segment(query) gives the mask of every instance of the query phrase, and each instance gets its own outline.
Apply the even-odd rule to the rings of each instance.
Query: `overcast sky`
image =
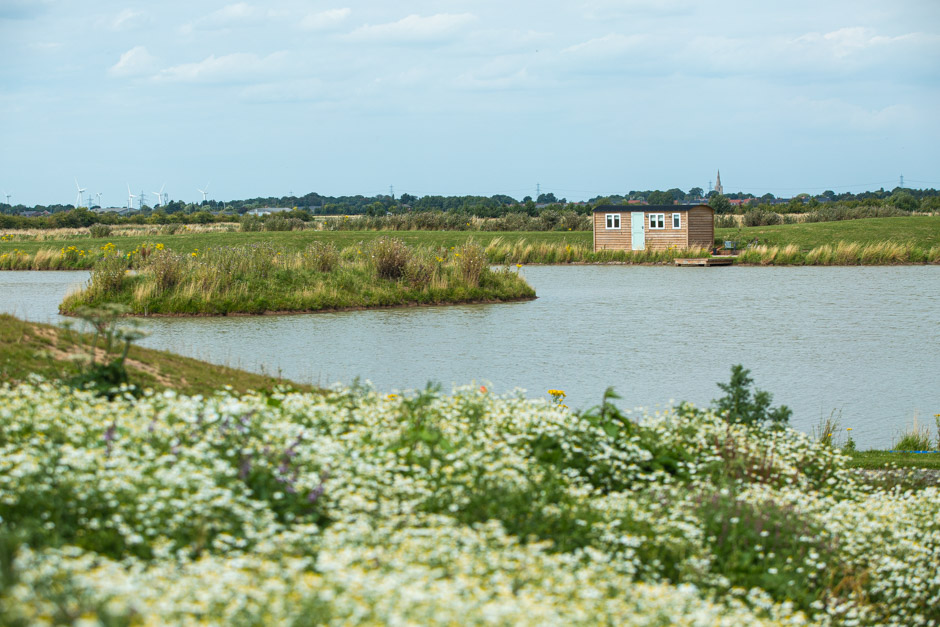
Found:
[[[0,191],[27,205],[76,202],[75,177],[88,194],[101,193],[104,206],[125,205],[128,183],[136,194],[165,188],[171,199],[198,200],[207,181],[209,197],[220,200],[317,192],[328,195],[398,193],[534,196],[536,188],[573,200],[640,189],[708,187],[720,167],[724,191],[771,192],[785,198],[800,192],[847,191],[895,187],[901,174],[909,187],[940,187],[940,2],[929,0],[739,2],[667,0],[573,0],[569,2],[458,0],[423,2],[273,0],[268,2],[57,0],[0,0]]]

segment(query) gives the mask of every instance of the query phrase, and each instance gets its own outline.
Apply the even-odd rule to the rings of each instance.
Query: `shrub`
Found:
[[[744,589],[761,588],[777,599],[792,599],[798,607],[806,610],[825,593],[828,579],[840,579],[834,575],[838,562],[834,544],[828,541],[823,529],[789,505],[775,502],[771,498],[756,504],[735,496],[732,491],[723,490],[702,498],[697,514],[703,522],[705,536],[714,539],[711,547],[713,555],[712,570],[724,577],[733,585]],[[825,573],[818,570],[805,568],[808,562],[822,562],[828,567]]]
[[[371,246],[371,254],[377,275],[381,278],[396,280],[404,276],[408,264],[412,257],[412,251],[401,239],[382,237],[375,240]]]
[[[416,255],[407,264],[404,276],[412,288],[421,289],[427,287],[434,278],[436,269],[434,263],[428,258]]]
[[[116,254],[106,254],[96,262],[90,278],[90,288],[93,293],[100,295],[116,294],[121,289],[128,266],[127,262],[123,256]]]
[[[291,231],[300,231],[305,230],[307,225],[302,219],[298,218],[288,218],[288,223]]]
[[[480,277],[487,265],[486,255],[483,248],[479,245],[471,241],[464,244],[457,248],[454,255],[458,270],[465,281],[469,284],[475,286],[479,285]]]
[[[122,386],[129,384],[125,363],[132,342],[146,335],[137,329],[133,321],[129,327],[119,325],[120,316],[128,311],[124,306],[113,304],[106,304],[99,308],[80,307],[75,313],[92,328],[94,333],[87,347],[87,354],[76,360],[80,369],[79,373],[64,382],[74,388],[90,390],[97,394],[111,398],[118,394]]]
[[[152,274],[158,290],[165,291],[177,285],[182,279],[184,260],[181,255],[167,250],[160,250],[150,256],[146,270]]]
[[[292,230],[292,225],[290,220],[280,215],[270,215],[265,218],[263,225],[265,231],[288,231]]]
[[[262,230],[264,223],[259,217],[245,215],[240,220],[240,230],[243,232],[257,232]]]
[[[931,446],[931,441],[929,429],[926,425],[919,425],[916,416],[915,417],[912,426],[900,434],[893,446],[893,450],[912,451],[917,451],[930,450]]]
[[[747,227],[776,225],[781,224],[783,221],[781,216],[775,212],[758,209],[754,209],[746,212],[743,216],[743,224]]]
[[[729,384],[718,384],[719,388],[725,392],[725,396],[713,401],[716,412],[723,416],[729,423],[760,427],[767,423],[774,427],[785,426],[788,422],[792,412],[788,407],[782,405],[776,408],[771,408],[772,395],[765,391],[754,389],[753,394],[750,388],[753,381],[749,376],[749,371],[740,365],[732,365],[732,375]]]
[[[339,262],[340,254],[334,243],[314,242],[307,246],[304,252],[305,263],[309,266],[321,272],[330,272],[336,267]]]
[[[734,215],[728,214],[715,214],[715,228],[735,228],[739,225]]]
[[[109,225],[99,224],[94,224],[89,227],[89,233],[92,238],[102,238],[107,237],[111,234],[112,230]]]

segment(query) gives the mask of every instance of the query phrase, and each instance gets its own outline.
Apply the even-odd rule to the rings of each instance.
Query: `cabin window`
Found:
[[[612,213],[610,214],[606,214],[606,229],[621,229],[621,215],[618,213]]]
[[[649,229],[664,229],[664,216],[663,212],[658,214],[649,214]]]
[[[681,213],[672,213],[672,229],[681,229]]]

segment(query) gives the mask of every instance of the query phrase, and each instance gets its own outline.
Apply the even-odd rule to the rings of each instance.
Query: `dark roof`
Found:
[[[687,211],[693,208],[700,207],[712,208],[704,202],[700,204],[686,205],[599,205],[594,207],[594,212],[599,212],[626,211],[630,212],[634,211],[653,212],[665,212]]]

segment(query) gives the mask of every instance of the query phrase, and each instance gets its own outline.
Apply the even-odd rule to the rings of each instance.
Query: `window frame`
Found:
[[[661,230],[665,229],[665,213],[649,213],[648,216],[648,224],[650,230]]]
[[[605,230],[621,230],[622,218],[620,213],[605,213]]]
[[[672,229],[682,229],[681,222],[681,213],[672,213]]]

